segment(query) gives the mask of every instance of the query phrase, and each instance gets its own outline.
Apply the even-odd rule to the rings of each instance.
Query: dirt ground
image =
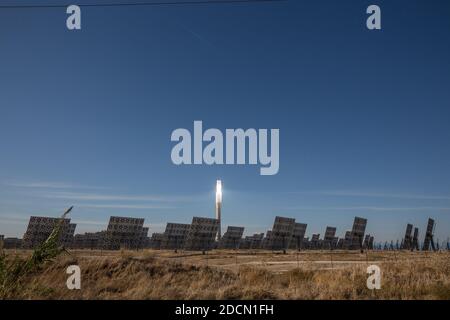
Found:
[[[263,269],[276,273],[284,273],[298,268],[316,270],[327,270],[344,269],[353,266],[360,266],[376,264],[385,264],[402,262],[406,265],[422,260],[439,255],[450,260],[450,252],[444,251],[436,253],[430,252],[388,251],[366,251],[362,253],[358,251],[334,250],[335,251],[322,250],[290,251],[286,253],[261,250],[213,250],[204,253],[200,252],[164,250],[155,250],[148,249],[136,251],[127,250],[115,251],[87,250],[69,250],[69,255],[90,259],[96,259],[100,257],[112,257],[131,256],[137,259],[150,256],[160,260],[188,265],[215,267],[237,272],[241,266],[249,266]],[[28,250],[6,250],[7,254],[22,256],[30,254]]]

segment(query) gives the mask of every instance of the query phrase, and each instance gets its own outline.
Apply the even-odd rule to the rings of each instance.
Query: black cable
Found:
[[[213,4],[227,4],[252,3],[275,2],[284,2],[288,0],[189,0],[187,1],[169,1],[165,2],[161,1],[155,2],[134,2],[126,3],[128,2],[116,3],[98,3],[78,4],[74,3],[66,4],[30,5],[0,5],[0,9],[27,9],[50,8],[66,8],[71,5],[76,5],[80,7],[115,7],[138,6],[162,6],[185,5],[190,5]]]

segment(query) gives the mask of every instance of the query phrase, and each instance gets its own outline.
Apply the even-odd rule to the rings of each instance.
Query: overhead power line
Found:
[[[268,2],[285,2],[289,0],[196,0],[178,1],[174,0],[170,1],[141,2],[134,2],[100,3],[85,3],[77,4],[76,0],[72,3],[64,4],[50,4],[10,5],[0,5],[0,9],[30,9],[53,8],[66,8],[71,5],[76,5],[80,7],[110,7],[153,6],[164,6],[187,5],[194,5],[229,4],[261,3]]]

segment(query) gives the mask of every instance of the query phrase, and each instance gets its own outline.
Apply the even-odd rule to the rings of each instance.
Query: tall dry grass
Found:
[[[99,256],[77,255],[60,257],[53,263],[46,266],[43,270],[28,275],[25,286],[11,298],[22,299],[450,299],[450,266],[448,253],[436,253],[420,259],[411,260],[385,261],[380,264],[382,272],[382,289],[375,291],[368,290],[366,286],[367,275],[366,270],[367,265],[354,265],[334,270],[315,269],[308,265],[283,273],[270,272],[261,267],[241,266],[234,272],[215,267],[189,265],[161,259],[150,253],[138,256],[125,252],[117,256]],[[82,272],[81,290],[70,291],[66,287],[67,276],[65,272],[68,265],[79,265]]]
[[[33,250],[30,256],[23,258],[16,256],[12,259],[8,259],[7,255],[3,251],[3,243],[0,247],[0,299],[16,298],[16,296],[20,296],[23,291],[26,290],[26,280],[32,275],[36,274],[46,263],[50,262],[66,250],[59,245],[59,240],[62,230],[63,219],[69,214],[73,207],[71,207],[64,212],[48,237],[43,243]]]

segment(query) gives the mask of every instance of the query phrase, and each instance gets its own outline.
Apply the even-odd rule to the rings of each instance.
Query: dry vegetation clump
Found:
[[[49,263],[53,262],[53,260],[66,250],[59,245],[59,240],[62,230],[62,224],[64,219],[74,207],[71,207],[65,211],[55,226],[47,239],[43,243],[33,250],[31,254],[23,258],[17,255],[12,259],[9,258],[3,250],[3,243],[0,252],[0,299],[4,299],[13,298],[19,295],[23,291],[27,284],[26,279],[32,275],[37,273]]]
[[[63,257],[43,271],[41,274],[30,276],[27,288],[22,292],[18,298],[33,299],[215,299],[219,290],[219,284],[233,283],[234,274],[210,268],[184,265],[177,263],[171,263],[161,260],[156,260],[152,257],[135,258],[126,256],[104,257],[97,259],[91,259],[71,257]],[[80,266],[81,270],[82,286],[81,290],[70,291],[66,287],[67,276],[64,272],[68,266],[74,264]],[[51,290],[43,288],[52,288]]]
[[[246,300],[257,299],[450,299],[450,266],[448,253],[431,254],[425,259],[410,259],[386,260],[380,263],[382,274],[382,289],[377,291],[369,291],[366,286],[367,276],[366,272],[367,264],[356,264],[336,269],[314,269],[311,265],[303,264],[299,267],[286,272],[272,272],[262,267],[243,265],[235,272],[215,266],[196,265],[189,263],[181,263],[165,258],[157,257],[151,251],[139,254],[123,252],[117,255],[93,256],[77,254],[60,256],[53,262],[46,263],[43,268],[28,274],[21,289],[7,298],[24,299],[242,299]],[[66,286],[67,275],[65,271],[68,265],[79,265],[82,273],[81,290],[68,290]]]

